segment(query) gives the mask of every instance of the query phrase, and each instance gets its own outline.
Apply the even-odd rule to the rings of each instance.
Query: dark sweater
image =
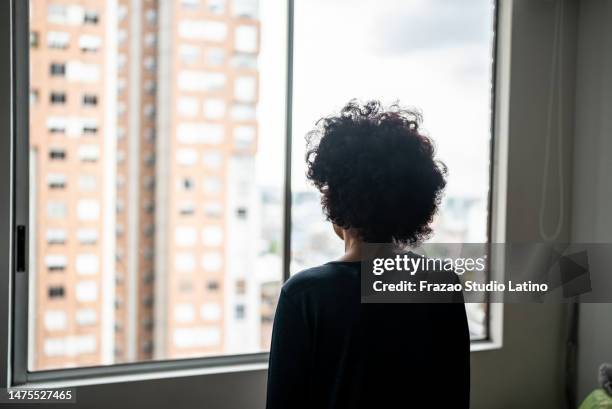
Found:
[[[360,262],[331,262],[302,272],[286,282],[281,291],[274,323],[268,376],[267,409],[382,408],[446,408],[461,409],[469,407],[469,336],[464,304],[360,304]]]

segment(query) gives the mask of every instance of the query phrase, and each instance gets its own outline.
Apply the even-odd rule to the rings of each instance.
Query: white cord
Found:
[[[559,237],[563,224],[564,214],[564,192],[563,169],[563,117],[562,113],[563,107],[563,90],[562,83],[563,79],[562,75],[563,67],[563,30],[564,8],[564,0],[558,0],[556,6],[551,69],[548,109],[547,128],[545,138],[544,164],[542,188],[541,201],[539,216],[539,228],[541,237],[547,241],[552,241]],[[552,234],[547,234],[544,224],[544,220],[546,205],[548,186],[552,131],[552,122],[555,86],[554,82],[556,76],[557,82],[557,126],[558,140],[557,144],[558,152],[559,202],[559,216],[554,230]],[[558,69],[558,75],[554,75]]]

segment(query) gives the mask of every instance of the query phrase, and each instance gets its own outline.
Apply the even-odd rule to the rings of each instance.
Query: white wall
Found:
[[[540,241],[539,214],[543,184],[543,164],[549,83],[551,69],[555,2],[540,0],[514,0],[510,81],[508,186],[507,195],[507,242],[521,242]],[[504,347],[500,350],[472,354],[472,407],[476,409],[507,408],[559,409],[564,407],[564,369],[566,320],[566,309],[563,305],[543,304],[520,305],[507,303],[504,307]],[[573,137],[573,96],[575,72],[575,39],[577,11],[577,0],[564,0],[566,5],[563,34],[563,110],[562,115],[564,151],[563,155],[564,185],[564,203],[567,210],[571,199],[571,149]],[[552,231],[559,212],[559,181],[553,167],[545,210],[547,231]],[[570,216],[566,210],[559,240],[569,240]],[[557,132],[553,138],[554,146],[550,167],[557,165],[556,144],[560,140]]]
[[[572,240],[586,243],[593,242],[612,243],[612,37],[612,0],[582,0],[580,4],[579,17],[576,111],[576,137],[574,145],[574,188]],[[602,362],[612,363],[612,304],[581,304],[580,309],[578,364],[578,399],[582,399],[597,386],[597,369]],[[612,275],[608,284],[612,293]],[[612,266],[612,253],[607,257]]]

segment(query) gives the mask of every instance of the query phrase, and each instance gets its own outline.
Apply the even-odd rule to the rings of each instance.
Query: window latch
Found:
[[[26,237],[26,226],[22,225],[18,225],[16,232],[16,272],[26,272],[27,266],[27,260]]]

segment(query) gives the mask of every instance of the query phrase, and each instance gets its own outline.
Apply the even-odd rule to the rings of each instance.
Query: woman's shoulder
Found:
[[[351,263],[334,262],[330,262],[321,265],[303,270],[291,277],[283,286],[283,290],[288,296],[295,297],[306,294],[326,290],[333,290],[340,285],[346,285],[347,282],[359,284],[359,262],[356,266]]]

